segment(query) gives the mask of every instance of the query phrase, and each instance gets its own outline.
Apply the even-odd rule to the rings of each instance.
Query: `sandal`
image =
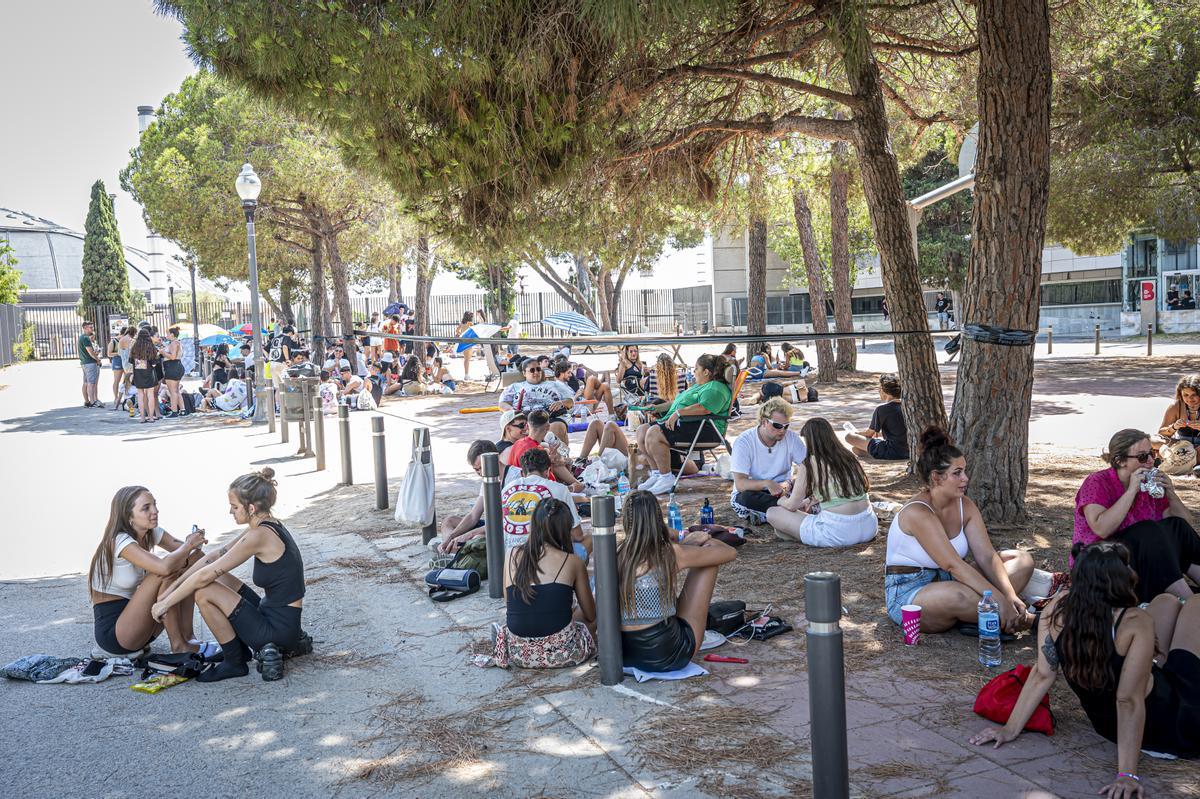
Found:
[[[966,622],[961,622],[954,628],[962,635],[970,637],[979,637],[979,630],[978,625]],[[1002,631],[1000,637],[1001,642],[1010,642],[1016,640],[1016,635]]]

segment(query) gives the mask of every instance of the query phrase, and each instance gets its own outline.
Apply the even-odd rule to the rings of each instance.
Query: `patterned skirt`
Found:
[[[511,633],[506,626],[500,627],[496,638],[491,664],[503,668],[512,666],[534,669],[559,668],[578,665],[588,661],[596,655],[596,643],[586,624],[580,621],[573,621],[563,629],[549,636],[533,638],[524,638]]]

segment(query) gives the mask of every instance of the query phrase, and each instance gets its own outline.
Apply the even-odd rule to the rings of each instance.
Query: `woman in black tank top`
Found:
[[[181,600],[193,593],[203,618],[223,648],[223,661],[203,671],[197,680],[209,682],[248,675],[247,659],[252,655],[260,661],[259,669],[265,681],[283,677],[283,656],[311,653],[312,640],[301,628],[302,605],[305,592],[303,560],[296,543],[284,525],[269,515],[277,497],[273,469],[265,468],[259,472],[240,477],[232,483],[227,496],[235,522],[249,526],[236,540],[207,555],[188,571],[178,584],[151,609],[156,619]],[[230,575],[230,571],[253,557],[253,582],[266,593],[262,596]]]
[[[1136,577],[1128,565],[1129,553],[1121,543],[1099,542],[1086,547],[1077,544],[1070,591],[1055,597],[1043,613],[1039,632],[1038,662],[1023,688],[1008,723],[1002,728],[988,728],[970,739],[976,746],[993,740],[997,747],[1017,737],[1061,670],[1097,732],[1117,745],[1118,761],[1113,780],[1099,792],[1105,797],[1140,797],[1143,791],[1137,768],[1140,751],[1163,753],[1186,758],[1200,758],[1200,602],[1190,601],[1183,605],[1174,595],[1161,594],[1144,608],[1137,606]]]

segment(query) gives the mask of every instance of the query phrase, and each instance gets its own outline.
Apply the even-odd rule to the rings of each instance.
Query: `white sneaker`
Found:
[[[651,470],[648,474],[647,478],[640,483],[637,487],[640,490],[650,490],[651,486],[662,477],[662,473],[656,470]]]
[[[656,495],[663,495],[675,491],[676,481],[675,473],[663,473],[655,483],[645,489]]]

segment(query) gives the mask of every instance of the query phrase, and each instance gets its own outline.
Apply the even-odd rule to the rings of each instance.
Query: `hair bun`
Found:
[[[919,447],[921,451],[952,445],[952,442],[947,432],[941,428],[936,426],[928,426],[921,434],[919,438]]]
[[[263,479],[267,481],[272,481],[275,476],[275,472],[270,466],[262,468],[258,473],[258,476]]]

